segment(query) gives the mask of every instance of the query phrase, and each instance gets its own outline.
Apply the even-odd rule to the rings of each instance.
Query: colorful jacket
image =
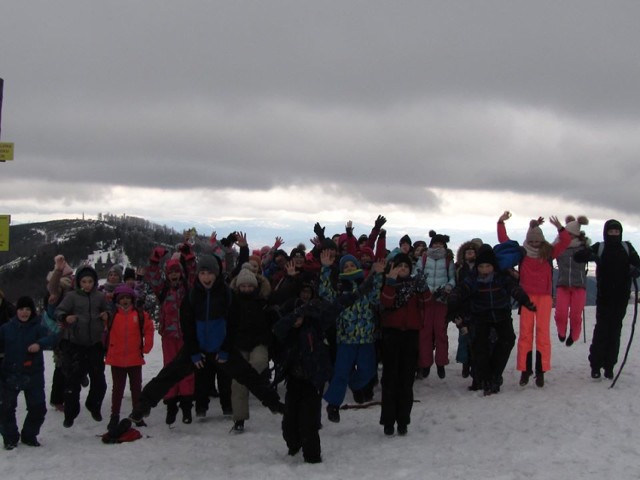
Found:
[[[564,228],[558,232],[559,241],[553,245],[551,256],[549,260],[533,257],[525,255],[519,267],[520,286],[526,291],[528,295],[551,295],[552,291],[552,266],[551,261],[559,256],[570,244],[571,238],[568,232]],[[497,223],[498,242],[502,243],[509,240],[504,223]]]
[[[115,314],[110,324],[108,339],[108,343],[105,364],[120,367],[127,367],[145,365],[144,354],[148,354],[152,349],[154,342],[154,326],[149,316],[146,312],[142,312],[143,318],[140,319],[138,310],[134,308],[124,310],[118,306]],[[140,329],[139,321],[143,321],[143,327]],[[143,332],[143,338],[141,338],[141,331]]]
[[[380,300],[380,291],[382,284],[382,274],[374,272],[371,276],[373,283],[372,289],[368,294],[361,297],[353,304],[343,309],[337,319],[337,344],[366,344],[374,342],[375,320],[374,308],[378,307]],[[322,266],[319,290],[319,297],[333,303],[340,294],[333,288],[331,280],[331,266]],[[346,281],[342,283],[345,288],[343,294],[352,294],[358,291],[358,282]]]

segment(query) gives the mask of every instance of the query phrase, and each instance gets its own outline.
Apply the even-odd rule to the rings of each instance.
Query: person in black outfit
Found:
[[[601,369],[604,368],[604,374],[607,379],[614,379],[613,369],[618,359],[622,326],[629,300],[632,278],[637,278],[640,268],[640,257],[630,242],[623,242],[622,237],[623,228],[619,221],[612,219],[605,223],[603,231],[604,241],[597,243],[574,254],[574,261],[581,263],[595,260],[596,266],[597,294],[596,301],[596,322],[590,348],[589,359],[591,370],[591,377],[597,379],[601,377]]]

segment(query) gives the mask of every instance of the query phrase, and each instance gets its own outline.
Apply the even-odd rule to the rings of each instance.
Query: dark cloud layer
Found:
[[[48,178],[51,182],[96,183],[174,189],[211,187],[266,191],[277,186],[332,186],[360,202],[438,208],[438,200],[432,189],[472,189],[552,195],[629,212],[635,211],[640,97],[636,92],[640,72],[638,20],[640,5],[582,1],[521,3],[505,2],[209,2],[36,2],[16,3],[0,12],[1,75],[5,80],[3,140],[16,142],[19,161],[3,172],[3,179]]]

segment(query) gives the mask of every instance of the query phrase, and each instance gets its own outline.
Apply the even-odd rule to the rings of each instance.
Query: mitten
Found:
[[[385,217],[381,215],[378,215],[378,216],[374,223],[374,228],[378,230],[383,226],[386,222],[387,221]]]

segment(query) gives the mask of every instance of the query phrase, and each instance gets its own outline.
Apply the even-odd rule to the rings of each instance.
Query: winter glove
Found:
[[[314,232],[318,238],[321,242],[326,238],[325,235],[325,227],[321,227],[321,226],[317,221],[314,226]]]
[[[235,232],[231,232],[227,237],[222,239],[220,242],[224,247],[229,248],[233,246],[233,245],[236,240],[236,234]]]
[[[159,246],[154,248],[150,257],[150,261],[154,263],[159,263],[160,261],[168,252],[166,248]]]
[[[523,304],[524,307],[533,312],[536,312],[537,310],[537,309],[534,303],[529,300],[529,301]]]
[[[381,215],[378,215],[378,216],[374,223],[374,228],[378,230],[380,230],[382,227],[386,222],[387,221],[385,217]]]

